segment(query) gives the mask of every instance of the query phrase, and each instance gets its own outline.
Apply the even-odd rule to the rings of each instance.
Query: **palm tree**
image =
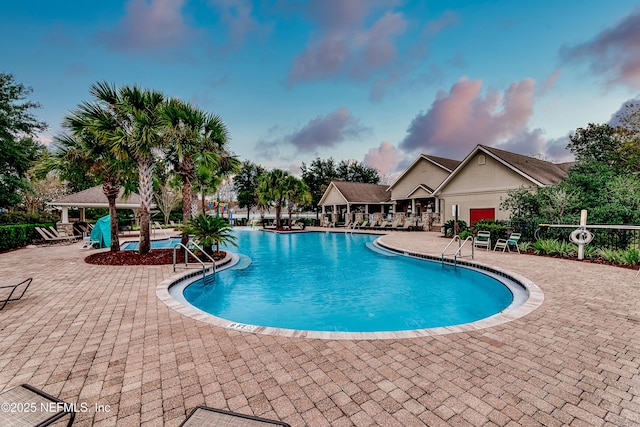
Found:
[[[282,207],[286,199],[286,180],[289,175],[287,172],[280,169],[273,169],[273,170],[266,172],[260,177],[257,191],[259,200],[263,203],[267,204],[271,204],[275,207],[276,223],[276,228],[280,228]]]
[[[110,120],[91,122],[91,132],[107,140],[113,154],[121,160],[132,159],[136,162],[139,176],[140,213],[140,235],[139,254],[146,254],[150,252],[150,208],[153,198],[153,176],[154,158],[156,151],[162,147],[160,109],[164,101],[164,97],[162,93],[150,90],[144,90],[136,86],[123,86],[118,89],[106,82],[99,82],[91,86],[90,92],[96,101],[93,105],[85,104],[81,108],[94,106],[107,110]]]
[[[220,243],[229,244],[237,247],[236,241],[237,237],[232,233],[232,229],[228,222],[222,218],[211,216],[201,214],[188,222],[183,232],[186,235],[192,234],[197,237],[205,252],[210,255],[213,255],[212,245],[216,244],[216,254],[219,254],[219,249]]]
[[[118,231],[118,220],[116,208],[116,199],[120,192],[126,171],[130,169],[131,165],[117,159],[111,151],[107,140],[91,131],[96,128],[95,121],[102,121],[101,127],[113,126],[114,122],[108,112],[96,105],[86,104],[81,104],[80,108],[64,117],[63,126],[72,133],[55,137],[56,147],[52,155],[45,157],[38,166],[37,173],[41,175],[56,169],[64,180],[75,180],[82,179],[85,184],[95,180],[102,181],[102,189],[108,201],[110,220],[111,252],[116,252],[120,250]]]
[[[288,211],[289,227],[291,230],[292,224],[292,214],[293,210],[296,205],[305,205],[311,203],[312,200],[310,191],[307,185],[301,180],[294,176],[290,175],[286,177],[284,185],[285,191],[285,195]]]
[[[162,112],[162,120],[165,127],[164,136],[168,142],[166,153],[166,157],[173,165],[175,171],[181,177],[183,184],[183,219],[186,224],[191,217],[192,193],[192,183],[196,178],[197,165],[202,162],[209,169],[215,164],[220,163],[220,159],[226,155],[226,147],[228,140],[228,131],[226,126],[219,116],[206,113],[190,104],[172,98],[164,106]]]

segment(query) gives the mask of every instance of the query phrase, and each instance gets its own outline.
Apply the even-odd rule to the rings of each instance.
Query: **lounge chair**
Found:
[[[40,227],[34,227],[38,233],[47,244],[62,243],[72,243],[76,238],[62,237],[54,237],[51,233]]]
[[[491,246],[490,232],[488,231],[478,231],[476,236],[474,240],[474,246],[477,247],[485,247],[487,251],[490,250]]]
[[[397,227],[398,230],[409,231],[411,231],[415,226],[415,220],[410,218],[406,218],[403,224],[403,225]]]
[[[369,223],[369,221],[368,220],[364,220],[359,223],[355,225],[354,229],[363,229],[367,227]]]
[[[255,427],[267,427],[271,426],[290,427],[290,425],[286,423],[248,415],[221,410],[203,406],[199,406],[194,409],[180,426],[181,427],[220,426]]]
[[[396,218],[390,223],[388,222],[386,227],[384,228],[395,229],[399,226],[398,225],[400,220],[398,219],[400,218]]]
[[[77,240],[82,236],[77,236],[73,234],[70,235],[63,231],[63,232],[58,231],[57,229],[51,226],[47,228],[46,227],[45,231],[49,231],[52,236],[53,234],[53,237],[58,237],[67,238],[71,240]]]
[[[374,225],[374,229],[381,229],[386,228],[392,224],[388,221],[380,221],[375,227]]]
[[[0,404],[3,409],[19,408],[22,410],[2,410],[1,415],[0,425],[5,426],[49,426],[67,415],[71,416],[66,426],[71,427],[75,419],[74,406],[64,402],[46,393],[27,384],[23,384],[0,393]]]
[[[26,292],[33,279],[29,278],[15,285],[10,285],[0,286],[0,290],[4,289],[6,291],[1,291],[0,298],[3,298],[2,294],[7,296],[4,300],[0,299],[0,303],[2,303],[2,307],[0,309],[1,310],[7,305],[9,301],[16,301],[22,298],[22,297]],[[18,289],[22,286],[24,286],[19,296],[15,296],[14,297],[14,293],[17,295]]]
[[[83,238],[83,243],[81,247],[81,249],[88,249],[99,248],[100,244],[100,242],[99,241],[91,240],[90,236]]]
[[[511,233],[508,239],[498,239],[494,248],[494,252],[497,249],[502,249],[503,253],[506,249],[511,253],[511,247],[514,246],[518,253],[520,253],[518,245],[519,240],[521,236],[521,233]]]

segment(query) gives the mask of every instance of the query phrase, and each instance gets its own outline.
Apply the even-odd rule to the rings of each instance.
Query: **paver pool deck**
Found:
[[[327,340],[263,335],[223,328],[187,317],[168,307],[156,295],[156,285],[175,275],[172,266],[109,267],[85,264],[84,257],[95,251],[82,250],[79,243],[67,246],[31,247],[0,254],[1,284],[11,284],[32,276],[34,280],[25,297],[0,311],[0,392],[25,382],[86,410],[77,414],[75,426],[178,426],[194,406],[203,405],[284,421],[293,426],[635,426],[640,425],[640,279],[634,270],[559,259],[477,250],[476,261],[523,275],[540,287],[544,294],[544,304],[522,318],[482,330],[418,338],[379,340]],[[448,242],[436,233],[394,232],[381,238],[388,245],[437,256]]]

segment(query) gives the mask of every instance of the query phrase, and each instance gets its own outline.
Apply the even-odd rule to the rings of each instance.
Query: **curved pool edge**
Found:
[[[156,288],[156,295],[164,304],[181,314],[192,319],[227,329],[238,331],[285,337],[332,340],[369,340],[402,339],[443,335],[455,333],[477,331],[501,325],[523,317],[537,309],[544,302],[544,295],[541,289],[533,282],[524,276],[514,272],[502,269],[498,269],[484,263],[464,261],[458,261],[458,264],[468,268],[474,268],[506,278],[523,287],[528,293],[527,300],[515,307],[509,306],[500,312],[486,318],[466,324],[413,330],[375,332],[336,332],[286,329],[239,323],[207,313],[193,306],[184,299],[178,300],[170,293],[170,289],[177,290],[180,286],[183,290],[191,281],[202,272],[188,272],[175,275],[159,283]],[[381,247],[401,255],[419,258],[439,262],[440,258],[431,255],[410,251],[381,242],[379,237],[376,241]],[[238,258],[235,254],[228,252],[226,257],[216,267],[228,268],[234,265]]]

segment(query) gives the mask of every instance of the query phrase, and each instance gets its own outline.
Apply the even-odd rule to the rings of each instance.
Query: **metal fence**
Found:
[[[600,225],[588,225],[587,229],[595,236],[590,245],[601,248],[619,249],[624,250],[632,248],[640,249],[640,227],[636,226]],[[539,239],[554,239],[560,241],[568,241],[571,233],[578,228],[578,225],[567,227],[542,227],[538,224],[530,222],[511,222],[507,221],[503,224],[513,229],[514,232],[518,232],[522,234],[521,241],[535,241]]]

